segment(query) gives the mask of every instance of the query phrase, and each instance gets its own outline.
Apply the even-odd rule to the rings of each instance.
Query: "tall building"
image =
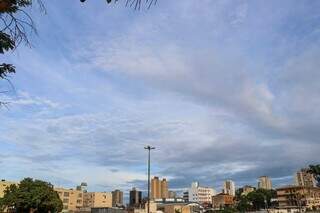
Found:
[[[185,202],[189,202],[189,190],[184,192],[183,193],[183,199]]]
[[[296,172],[295,177],[295,185],[299,186],[314,187],[316,186],[316,181],[313,175],[306,170],[308,169],[301,169],[300,171]]]
[[[0,182],[0,197],[1,199],[4,195],[4,191],[8,188],[6,187],[10,187],[12,185],[18,185],[18,184],[17,182],[2,180]]]
[[[123,192],[119,190],[116,190],[112,192],[112,206],[114,207],[118,207],[123,206]]]
[[[235,196],[235,191],[236,191],[235,187],[235,183],[231,180],[226,180],[224,183],[223,189],[223,193],[229,195]]]
[[[161,193],[160,190],[161,190],[159,177],[154,177],[153,179],[152,177],[151,184],[151,199],[157,199],[161,197]]]
[[[161,188],[161,198],[169,198],[168,187],[168,183],[166,179],[165,178],[160,182]]]
[[[168,183],[166,179],[160,180],[159,177],[153,177],[151,181],[151,199],[155,199],[168,198]]]
[[[83,192],[80,190],[69,189],[59,188],[54,188],[54,189],[58,194],[63,204],[63,212],[76,211],[77,211],[83,207]]]
[[[83,207],[88,208],[107,208],[107,207],[111,208],[112,206],[112,193],[108,192],[85,192],[84,195]]]
[[[212,203],[212,196],[216,195],[215,194],[215,192],[213,188],[205,187],[201,187],[198,182],[194,182],[191,184],[191,188],[188,189],[188,201],[190,202],[194,202],[203,204],[207,203],[208,204]]]
[[[130,191],[129,200],[129,205],[132,207],[141,207],[142,201],[142,192],[137,190],[138,189],[134,188]]]
[[[271,179],[267,176],[261,176],[260,178],[259,176],[258,187],[258,188],[270,190],[272,189],[272,184]]]

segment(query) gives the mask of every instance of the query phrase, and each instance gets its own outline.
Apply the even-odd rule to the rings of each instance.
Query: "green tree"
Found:
[[[238,203],[236,207],[238,211],[242,212],[246,212],[252,210],[258,211],[262,209],[271,207],[273,203],[271,202],[272,200],[272,198],[276,198],[276,192],[277,191],[273,190],[258,189],[254,191],[249,193],[245,196],[246,195],[241,196],[239,200],[238,198]]]
[[[320,186],[320,164],[316,164],[318,165],[310,165],[309,168],[309,172],[314,175],[315,178],[318,183],[318,186]]]
[[[264,194],[260,191],[256,190],[256,191],[251,192],[247,195],[248,201],[252,203],[253,210],[258,211],[261,209],[263,209],[265,206],[265,198]]]
[[[3,209],[7,208],[10,209],[15,209],[16,212],[27,213],[44,213],[51,212],[49,213],[61,212],[63,206],[62,202],[59,197],[58,193],[54,191],[53,186],[49,183],[39,180],[34,180],[30,178],[26,178],[22,180],[18,186],[12,185],[5,190],[4,197],[0,201],[0,208]]]
[[[17,46],[21,43],[30,44],[28,38],[28,33],[32,32],[36,32],[33,21],[29,14],[24,10],[32,5],[32,0],[0,0],[0,54],[5,54],[6,52],[15,50]],[[11,84],[8,78],[10,74],[15,73],[15,65],[7,63],[2,61],[0,64],[0,81],[6,80]],[[42,9],[44,9],[43,5],[40,0],[37,0]],[[0,106],[5,105],[5,103],[0,101]],[[0,91],[2,94],[4,91]]]
[[[247,196],[244,195],[240,197],[236,206],[236,209],[240,212],[246,212],[251,210],[252,208],[251,202],[249,200]]]
[[[235,213],[236,211],[237,210],[232,207],[225,207],[224,209],[219,212],[224,213]]]

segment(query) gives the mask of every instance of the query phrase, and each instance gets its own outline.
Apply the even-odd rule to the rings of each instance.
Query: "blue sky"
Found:
[[[175,1],[159,0],[157,5],[149,10],[135,11],[120,4],[109,6],[102,1],[92,0],[83,5],[77,1],[45,1],[48,14],[42,14],[34,7],[31,11],[38,30],[38,36],[32,35],[32,48],[21,46],[14,52],[0,57],[15,64],[18,72],[11,78],[16,90],[1,96],[2,100],[11,101],[10,109],[0,109],[0,154],[1,178],[19,180],[28,176],[47,180],[57,185],[72,187],[83,181],[88,182],[90,190],[104,191],[119,188],[126,190],[134,186],[145,188],[146,172],[146,153],[143,145],[150,144],[157,148],[152,155],[153,174],[168,178],[172,189],[181,189],[189,186],[191,181],[198,180],[202,184],[220,189],[224,179],[234,179],[237,186],[248,184],[255,185],[258,176],[269,175],[276,186],[291,183],[293,173],[299,168],[318,161],[319,151],[320,103],[319,44],[320,28],[319,1],[284,0],[280,1],[203,0],[199,2],[192,0]],[[0,88],[5,90],[10,86],[1,81]]]

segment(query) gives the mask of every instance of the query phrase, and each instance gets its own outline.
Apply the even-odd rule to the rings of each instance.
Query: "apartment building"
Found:
[[[0,183],[0,197],[1,199],[4,195],[5,190],[12,185],[18,185],[18,182],[9,181],[3,180],[1,180]]]
[[[258,188],[260,189],[264,189],[271,190],[272,188],[272,184],[271,179],[267,176],[261,176],[260,178],[259,176],[258,184]]]
[[[70,189],[58,188],[54,188],[54,189],[58,194],[63,203],[63,212],[70,212],[80,210],[83,206],[83,197],[84,195],[82,191],[80,190]]]
[[[112,206],[114,207],[118,207],[123,206],[123,192],[117,189],[117,190],[112,191]]]
[[[276,189],[277,193],[277,198],[279,205],[280,208],[287,209],[300,209],[319,210],[320,208],[320,188],[316,187],[296,186],[287,186],[279,188]]]
[[[312,187],[316,187],[316,183],[317,183],[313,175],[314,174],[309,173],[307,169],[301,169],[301,170],[296,172],[295,177],[295,185],[300,186]]]
[[[112,206],[112,193],[110,192],[86,192],[85,194],[84,192],[83,207],[86,208],[107,208],[107,207],[111,208]]]
[[[193,182],[188,190],[188,201],[190,202],[194,202],[204,204],[211,204],[212,202],[212,196],[216,195],[215,194],[215,192],[213,188],[205,187],[201,187],[198,182]]]
[[[242,188],[242,192],[241,195],[248,195],[249,193],[254,191],[255,189],[255,187],[247,185],[246,185]]]
[[[235,183],[231,180],[227,180],[224,182],[223,189],[223,193],[230,195],[235,196],[235,191],[236,191],[235,187]]]
[[[138,189],[134,188],[130,191],[129,198],[129,206],[132,207],[141,207],[142,203],[142,192],[137,190]]]
[[[224,209],[225,207],[229,207],[234,205],[234,196],[227,194],[221,193],[212,197],[212,205],[214,209]]]
[[[168,198],[168,183],[166,179],[165,178],[161,180],[160,181],[159,177],[153,177],[151,181],[151,199],[155,199]]]

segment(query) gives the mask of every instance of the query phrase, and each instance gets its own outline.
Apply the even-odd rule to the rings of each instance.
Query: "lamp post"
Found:
[[[147,213],[150,213],[150,154],[151,150],[155,149],[155,147],[152,147],[148,145],[149,146],[144,147],[144,149],[148,150],[148,202]]]

